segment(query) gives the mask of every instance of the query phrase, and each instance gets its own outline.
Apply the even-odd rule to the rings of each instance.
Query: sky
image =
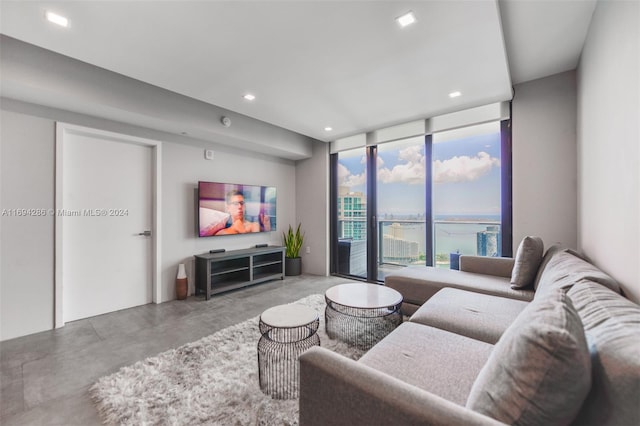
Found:
[[[433,151],[433,201],[434,215],[475,215],[500,214],[500,133],[495,131],[489,134],[469,135],[460,135],[460,137],[434,136]],[[425,206],[424,184],[425,178],[425,161],[423,137],[378,145],[378,216],[382,218],[383,214],[410,215],[424,214]],[[340,184],[349,187],[351,191],[366,193],[365,150],[361,149],[340,153],[338,171]]]

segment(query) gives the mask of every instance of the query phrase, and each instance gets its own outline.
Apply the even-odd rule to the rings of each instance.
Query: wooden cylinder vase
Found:
[[[184,264],[180,264],[179,267],[177,276],[176,281],[176,296],[178,300],[186,300],[188,293],[188,282]]]

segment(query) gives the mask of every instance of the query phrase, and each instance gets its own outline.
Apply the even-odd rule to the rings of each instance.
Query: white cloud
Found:
[[[493,167],[500,167],[500,160],[491,156],[485,152],[479,152],[475,157],[463,156],[458,156],[442,161],[438,160],[434,162],[433,169],[434,179],[435,183],[444,183],[473,181],[489,173]]]
[[[344,165],[339,163],[338,166],[338,180],[340,186],[345,186],[350,188],[355,186],[362,185],[366,183],[366,173],[355,175],[350,172]]]
[[[464,156],[456,156],[443,161],[438,160],[433,163],[433,174],[435,183],[467,182],[476,180],[489,173],[493,167],[500,167],[500,160],[481,150],[474,157]],[[384,161],[378,156],[378,169],[377,174],[379,182],[388,183],[425,184],[425,157],[420,146],[413,146],[401,150],[398,154],[398,158],[401,162],[392,168],[384,167]],[[366,184],[366,173],[353,175],[344,165],[338,164],[338,176],[340,185],[350,187]],[[366,162],[366,157],[362,157],[362,161]]]
[[[424,184],[425,180],[425,156],[423,155],[421,146],[412,146],[399,151],[398,158],[404,162],[395,166],[391,169],[382,167],[384,163],[379,161],[378,164],[378,180],[384,183],[396,183],[419,184]]]

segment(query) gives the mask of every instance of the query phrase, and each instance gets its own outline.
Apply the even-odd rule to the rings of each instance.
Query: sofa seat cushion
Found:
[[[495,344],[505,331],[530,302],[488,295],[452,288],[445,288],[439,291],[417,310],[409,321],[414,322],[448,331],[488,343]]]
[[[487,363],[480,373],[470,393],[466,407],[511,425],[567,425],[576,417],[591,385],[591,364],[583,327],[579,316],[567,295],[560,289],[547,292],[543,297],[537,298],[526,307],[497,343]]]
[[[575,422],[576,425],[640,425],[640,306],[599,284],[588,282],[572,287],[568,293],[582,320],[591,356],[592,365],[593,385]]]
[[[446,287],[472,291],[480,293],[528,301],[532,300],[534,295],[533,291],[524,289],[511,289],[510,284],[510,278],[493,276],[440,268],[418,266],[414,267],[407,267],[387,275],[385,279],[385,285],[399,291],[403,296],[405,302],[420,306],[441,289]]]
[[[463,406],[475,379],[490,355],[493,345],[435,328],[407,322],[397,328],[372,348],[358,361],[377,370]]]

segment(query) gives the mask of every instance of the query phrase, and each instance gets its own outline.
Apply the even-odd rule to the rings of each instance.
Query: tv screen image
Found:
[[[198,186],[198,236],[202,237],[276,231],[276,187],[210,182],[199,181]]]

